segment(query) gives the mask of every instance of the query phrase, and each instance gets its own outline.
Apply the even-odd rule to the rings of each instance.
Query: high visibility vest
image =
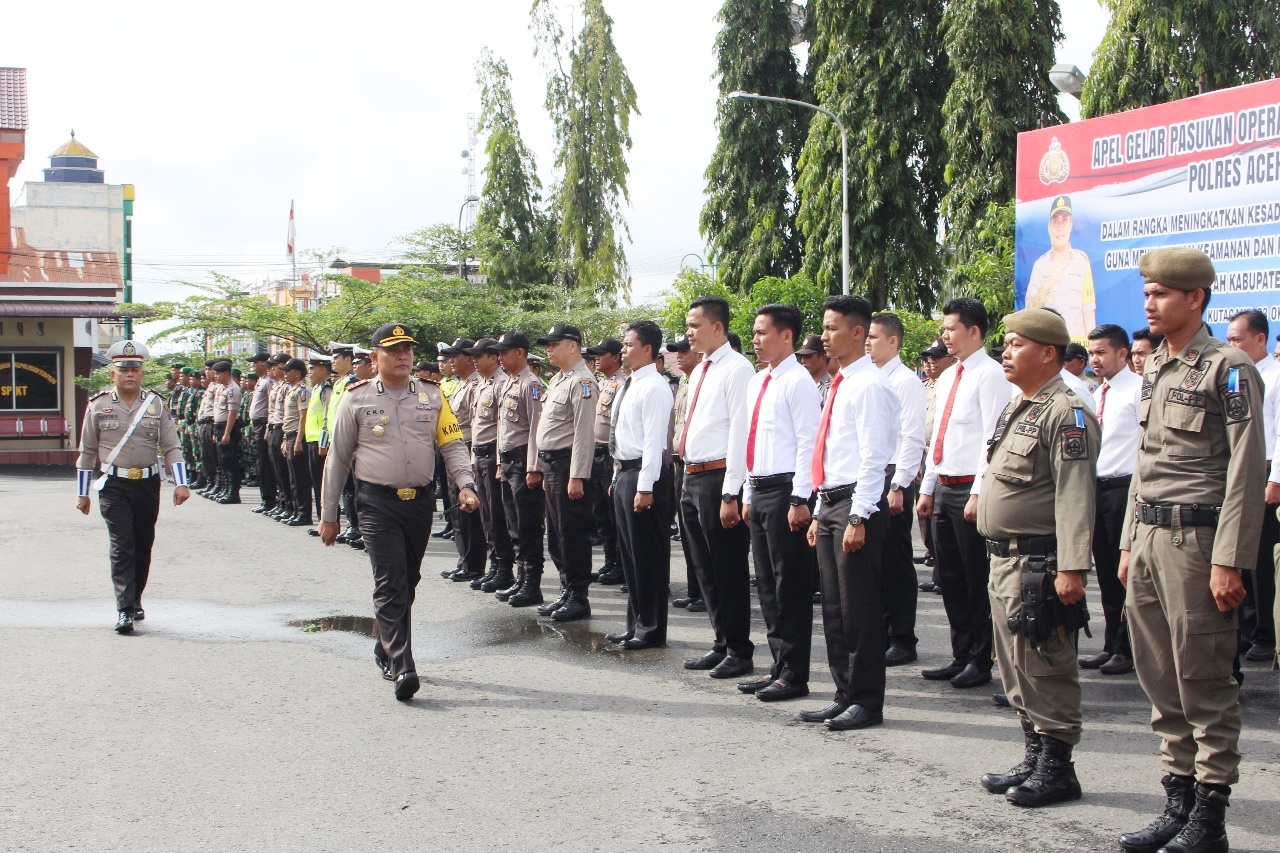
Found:
[[[331,380],[327,380],[318,388],[314,389],[308,401],[306,415],[304,420],[305,442],[319,442],[324,424],[327,411],[326,407],[330,394],[325,393],[326,389],[332,389]]]

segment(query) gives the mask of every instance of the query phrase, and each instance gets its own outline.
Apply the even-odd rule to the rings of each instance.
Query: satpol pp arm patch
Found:
[[[1060,435],[1061,457],[1063,461],[1077,461],[1087,459],[1088,455],[1087,434],[1085,428],[1074,426],[1066,426],[1061,428]]]
[[[1229,421],[1234,422],[1242,422],[1247,421],[1251,418],[1250,407],[1247,392],[1248,381],[1239,377],[1240,368],[1231,368],[1228,372],[1228,379],[1226,385],[1221,389],[1224,402],[1224,410]]]

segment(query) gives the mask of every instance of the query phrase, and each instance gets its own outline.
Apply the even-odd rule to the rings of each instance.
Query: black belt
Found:
[[[856,483],[852,483],[828,489],[819,489],[818,493],[821,498],[824,507],[828,507],[850,498],[856,489]]]
[[[1217,526],[1221,507],[1215,506],[1187,505],[1176,507],[1137,503],[1135,510],[1135,519],[1145,524],[1163,527],[1172,527],[1174,518],[1173,513],[1175,509],[1180,511],[1180,524],[1184,527]]]
[[[510,450],[500,451],[499,458],[504,462],[511,462],[523,459],[527,456],[527,445],[521,445],[521,446],[509,449]]]
[[[636,459],[634,460],[618,460],[617,464],[620,471],[640,469],[642,465],[642,459]]]
[[[253,418],[252,423],[255,427],[267,425],[267,418]]]
[[[404,501],[428,499],[433,495],[434,484],[415,487],[396,487],[372,483],[364,481],[357,481],[358,488],[370,493],[392,497]]]
[[[671,459],[674,464],[683,465],[684,463],[682,457],[678,454],[671,454]]]
[[[1104,491],[1120,489],[1128,489],[1131,483],[1131,475],[1122,475],[1113,477],[1097,478],[1096,484],[1099,491]]]
[[[788,486],[793,483],[794,473],[782,473],[778,474],[765,476],[752,476],[748,478],[753,490],[763,490],[781,486]]]
[[[222,421],[214,423],[215,427],[221,429],[225,429],[227,421]]]
[[[1050,554],[1056,554],[1056,536],[1030,536],[1004,540],[986,540],[987,551],[992,556],[1011,557],[1012,546],[1016,545],[1019,555],[1026,556],[1046,556]]]
[[[549,462],[569,459],[572,455],[572,447],[553,450],[540,450],[537,455],[539,459],[545,462]]]
[[[201,418],[196,422],[201,425],[213,424],[214,420],[211,416],[206,418]]]
[[[490,458],[494,456],[496,452],[496,441],[474,445],[473,452],[477,458]]]
[[[609,445],[606,443],[596,443],[594,452],[595,456],[609,456],[610,452]]]

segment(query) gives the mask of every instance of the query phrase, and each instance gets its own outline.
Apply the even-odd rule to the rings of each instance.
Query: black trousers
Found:
[[[816,575],[816,555],[806,542],[807,527],[799,531],[791,531],[788,520],[792,482],[755,490],[750,510],[751,553],[754,562],[757,593],[766,626],[769,647],[773,658],[771,677],[798,684],[808,684],[812,643],[814,582]]]
[[[1267,506],[1263,514],[1263,523],[1259,549],[1255,569],[1242,572],[1242,578],[1246,591],[1246,598],[1241,607],[1240,638],[1243,643],[1274,647],[1276,642],[1273,611],[1276,591],[1276,574],[1274,556],[1274,547],[1280,539],[1280,523],[1277,519],[1277,507]]]
[[[287,449],[286,458],[289,470],[295,514],[306,519],[312,518],[312,486],[305,448],[301,451],[295,450],[296,433],[284,433],[284,443]]]
[[[1132,655],[1127,625],[1123,618],[1127,590],[1118,580],[1119,551],[1123,527],[1129,520],[1132,507],[1128,502],[1130,477],[1099,484],[1096,491],[1094,536],[1092,542],[1092,552],[1105,624],[1103,651],[1109,654],[1120,654],[1131,659]]]
[[[201,458],[201,470],[206,481],[211,485],[215,482],[219,474],[219,469],[216,446],[213,439],[214,423],[199,423],[198,430],[199,445]]]
[[[354,476],[349,474],[342,495],[343,510],[346,516],[348,529],[353,530],[358,534],[360,529],[358,512],[356,508],[355,493],[355,483]]]
[[[942,586],[942,596],[950,627],[953,658],[960,663],[972,662],[979,670],[988,671],[993,667],[991,614],[988,587],[990,571],[985,541],[978,531],[976,523],[966,521],[963,516],[964,507],[970,495],[971,485],[945,486],[939,484],[934,495],[933,515],[935,560]]]
[[[823,627],[829,665],[835,686],[834,701],[844,704],[859,704],[872,713],[882,712],[886,685],[886,639],[883,624],[884,608],[880,597],[882,550],[888,527],[887,503],[882,499],[876,511],[866,523],[866,540],[862,548],[851,554],[844,552],[842,544],[852,503],[848,499],[822,509],[819,515],[817,549],[822,595]]]
[[[476,454],[474,470],[480,501],[479,516],[483,529],[490,567],[511,569],[514,563],[514,551],[504,508],[502,483],[496,478],[499,470],[498,461],[495,455],[484,455]]]
[[[529,488],[526,483],[526,446],[512,449],[508,457],[510,461],[500,461],[502,473],[502,500],[509,538],[513,544],[516,562],[527,570],[541,576],[544,562],[543,544],[545,532],[545,509],[543,488]]]
[[[592,547],[589,538],[594,526],[592,514],[593,484],[590,479],[584,480],[584,493],[581,498],[571,499],[567,494],[571,462],[569,456],[544,462],[543,489],[549,538],[555,545],[552,553],[559,556],[558,564],[562,588],[570,590],[585,599],[591,580]]]
[[[317,508],[320,506],[325,457],[320,456],[318,442],[305,442],[309,481],[310,481],[313,506]]]
[[[292,484],[292,479],[287,460],[281,449],[284,439],[282,425],[276,424],[268,429],[267,438],[272,469],[276,480],[277,494],[276,503],[292,510],[294,506]]]
[[[609,453],[607,445],[596,445],[593,459],[591,485],[592,512],[595,529],[600,539],[604,554],[604,570],[614,571],[620,568],[618,545],[618,535],[613,502],[609,495],[609,489],[613,476],[613,460]]]
[[[684,464],[673,457],[672,465],[674,470],[674,516],[678,523],[681,534],[681,547],[685,560],[688,591],[687,597],[691,599],[700,600],[702,595],[693,562],[689,555],[689,547],[687,539],[684,535],[684,523],[680,518],[685,476]]]
[[[262,503],[268,508],[275,507],[277,499],[277,482],[275,469],[271,458],[268,434],[267,423],[265,419],[253,421],[251,433],[252,444],[258,465],[258,472],[259,490]]]
[[[427,544],[432,520],[432,500],[429,492],[415,500],[403,501],[380,491],[357,487],[356,500],[365,547],[371,563],[374,583],[373,600],[378,631],[375,647],[390,664],[395,675],[415,670],[411,640],[411,610],[421,576],[421,565]]]
[[[453,482],[449,477],[449,488],[446,507],[455,507],[448,512],[452,516],[455,531],[453,540],[459,559],[459,567],[469,571],[483,573],[486,566],[486,546],[484,530],[479,512],[464,512],[458,505],[461,484]]]
[[[885,606],[886,627],[889,643],[914,650],[918,642],[915,630],[919,588],[915,569],[912,536],[915,513],[915,485],[902,489],[903,511],[897,515],[889,515],[883,554],[882,598]]]
[[[618,541],[618,555],[627,587],[628,603],[625,630],[638,640],[665,644],[668,618],[667,592],[670,578],[670,486],[665,468],[653,488],[654,503],[650,509],[640,512],[633,510],[640,472],[638,468],[619,472],[613,486],[612,502]]]
[[[117,610],[131,611],[140,607],[142,594],[147,584],[160,502],[160,476],[134,481],[110,475],[98,495],[99,510],[107,525],[109,537],[109,556]]]
[[[218,462],[221,472],[229,481],[228,485],[233,489],[238,489],[243,477],[240,437],[238,430],[233,427],[231,438],[227,444],[222,444],[222,437],[226,428],[226,423],[215,423],[213,436],[218,457]]]
[[[686,554],[693,564],[715,635],[713,650],[746,659],[753,658],[754,647],[749,637],[751,604],[748,566],[750,537],[747,526],[741,523],[727,530],[720,522],[721,496],[725,470],[721,469],[694,474],[686,473],[681,504],[681,516]]]

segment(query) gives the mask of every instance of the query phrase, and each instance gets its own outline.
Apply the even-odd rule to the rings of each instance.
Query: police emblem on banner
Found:
[[[1039,166],[1038,175],[1041,182],[1046,185],[1066,182],[1070,174],[1070,165],[1068,157],[1056,136],[1052,140],[1048,151],[1042,158]]]

